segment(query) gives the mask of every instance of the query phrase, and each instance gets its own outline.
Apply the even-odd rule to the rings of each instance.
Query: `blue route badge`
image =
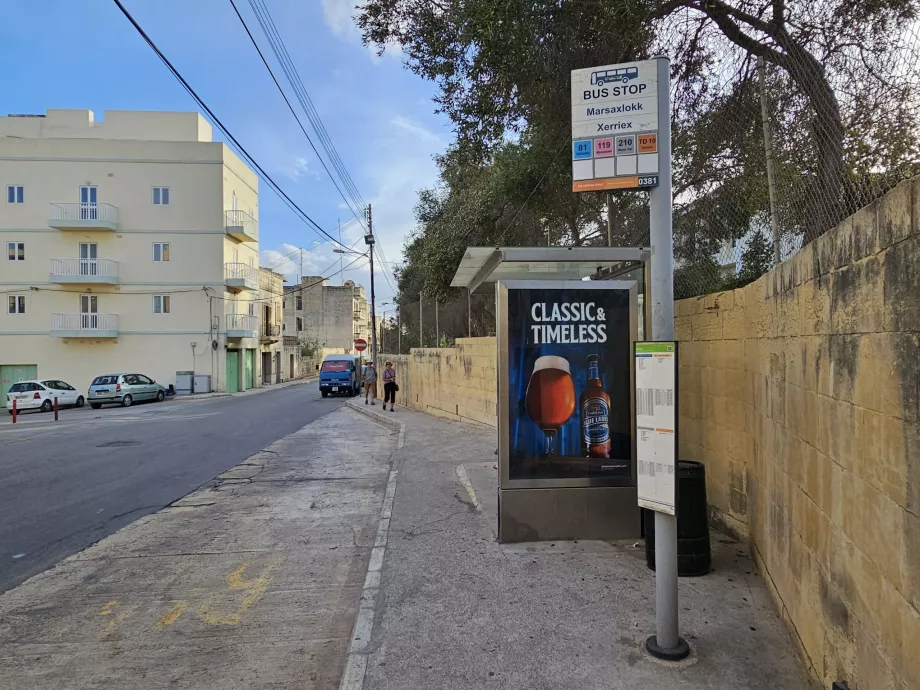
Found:
[[[573,160],[579,160],[588,159],[592,158],[592,140],[588,139],[589,140],[577,140],[573,142]]]

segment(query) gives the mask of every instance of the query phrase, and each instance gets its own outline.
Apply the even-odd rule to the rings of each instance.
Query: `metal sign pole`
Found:
[[[669,59],[665,57],[656,57],[658,84],[658,115],[659,185],[650,190],[650,242],[652,252],[650,262],[651,284],[652,341],[673,341],[674,326],[673,272],[674,268],[672,214],[671,137],[669,85]],[[678,624],[677,520],[675,516],[656,511],[654,515],[655,533],[656,597],[656,635],[647,640],[647,650],[657,657],[676,660],[686,657],[690,651],[687,643],[679,637]]]

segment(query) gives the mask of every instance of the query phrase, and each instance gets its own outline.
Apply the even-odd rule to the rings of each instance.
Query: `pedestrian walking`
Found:
[[[384,401],[384,410],[386,410],[386,405],[389,400],[390,404],[390,411],[394,411],[395,395],[398,389],[396,381],[396,372],[394,367],[392,361],[387,361],[383,376],[385,396]]]
[[[377,394],[376,388],[377,380],[377,374],[375,366],[373,362],[369,362],[365,368],[364,374],[365,396],[365,404],[375,405],[375,401]]]

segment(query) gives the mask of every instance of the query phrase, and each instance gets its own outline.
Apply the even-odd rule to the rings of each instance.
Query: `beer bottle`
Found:
[[[609,419],[610,397],[603,389],[599,371],[599,355],[593,354],[587,357],[588,373],[586,387],[581,396],[579,406],[581,417],[582,441],[582,456],[592,458],[609,458],[611,445],[609,425]]]

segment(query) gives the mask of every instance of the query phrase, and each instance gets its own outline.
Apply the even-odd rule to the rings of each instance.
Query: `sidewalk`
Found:
[[[296,379],[274,384],[264,384],[259,387],[249,389],[235,393],[218,392],[204,393],[200,393],[192,395],[180,395],[172,396],[169,400],[176,402],[196,402],[225,397],[255,395],[261,393],[314,382],[319,378],[314,376],[306,378]]]
[[[809,685],[785,628],[742,545],[713,533],[713,572],[705,578],[680,578],[681,633],[691,644],[694,655],[675,669],[653,660],[644,653],[644,639],[655,631],[654,573],[646,568],[642,543],[571,542],[500,545],[494,540],[497,488],[495,432],[446,421],[403,408],[390,413],[355,405],[356,410],[405,426],[405,447],[396,451],[397,485],[369,640],[355,639],[343,689],[451,689],[491,687],[526,690],[574,688],[666,690],[680,689],[737,690],[752,688],[802,690]]]

